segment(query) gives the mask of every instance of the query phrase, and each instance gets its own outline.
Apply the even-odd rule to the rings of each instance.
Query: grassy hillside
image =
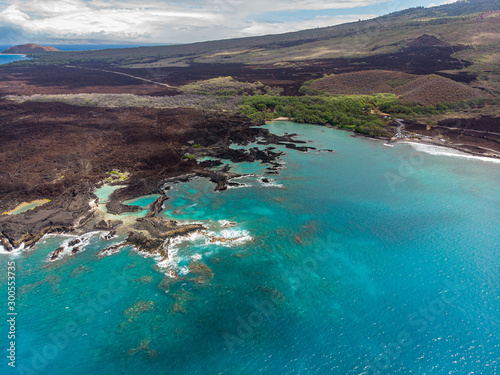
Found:
[[[452,103],[483,98],[491,98],[492,95],[447,78],[435,75],[427,75],[421,76],[391,71],[371,70],[327,76],[323,78],[305,83],[301,89],[302,93],[311,94],[325,93],[336,95],[367,95],[381,93],[390,93],[397,94],[403,102],[416,104],[425,106],[437,104]]]

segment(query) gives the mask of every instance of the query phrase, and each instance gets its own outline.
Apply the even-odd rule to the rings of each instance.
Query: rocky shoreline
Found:
[[[120,169],[132,171],[125,181],[111,179],[105,171],[111,168],[98,165],[101,158],[95,161],[98,171],[95,176],[88,173],[64,182],[53,180],[51,186],[40,187],[41,181],[50,179],[45,175],[38,175],[40,182],[26,181],[23,189],[14,189],[4,182],[1,186],[3,191],[7,190],[6,198],[0,206],[5,211],[11,210],[28,197],[33,199],[50,198],[50,202],[20,214],[0,216],[0,244],[7,252],[21,247],[30,247],[37,243],[44,235],[52,233],[65,233],[80,234],[95,230],[108,231],[107,237],[111,238],[118,232],[127,235],[126,244],[132,245],[146,253],[165,255],[163,245],[167,238],[185,235],[204,228],[199,225],[185,225],[159,219],[158,214],[162,211],[164,202],[168,199],[168,191],[174,183],[187,181],[196,177],[206,178],[213,183],[217,192],[239,184],[232,179],[242,176],[230,171],[229,165],[222,166],[221,160],[227,160],[233,163],[259,161],[268,165],[266,174],[278,174],[280,152],[276,152],[274,146],[279,145],[305,152],[316,149],[296,139],[294,134],[276,135],[243,117],[226,115],[216,119],[212,115],[190,110],[164,110],[158,111],[181,118],[176,121],[180,126],[187,121],[203,123],[202,129],[194,125],[191,132],[178,140],[168,158],[157,154],[163,150],[156,151],[148,165],[141,161],[138,166],[132,166],[135,162],[133,155],[127,160],[120,160]],[[105,183],[125,186],[114,191],[109,197],[105,205],[107,213],[113,215],[138,212],[144,208],[121,203],[127,200],[150,194],[161,195],[150,207],[147,216],[130,223],[111,221],[98,208],[95,189]],[[476,156],[499,157],[493,153],[489,155],[437,139],[435,129],[429,130],[419,123],[403,122],[409,135],[388,139],[375,138],[391,143],[410,141],[450,148]],[[264,150],[255,147],[247,149],[230,148],[235,144],[246,145],[251,142],[267,146]],[[206,128],[218,126],[218,137],[202,138],[206,134]],[[123,138],[138,137],[137,133],[129,134],[129,127],[117,130]],[[56,260],[63,249],[57,249],[51,257]],[[78,252],[78,243],[72,246],[72,255]],[[31,163],[34,154],[28,152],[27,164]],[[201,157],[211,158],[200,162],[194,160]],[[58,159],[60,164],[66,160],[62,156]],[[32,197],[33,185],[38,189]],[[64,165],[58,165],[55,169],[63,169]],[[332,150],[317,150],[324,152],[335,152]],[[174,171],[165,172],[174,166]],[[352,136],[365,136],[359,133]],[[6,147],[6,141],[0,145]],[[141,134],[146,138],[150,135]],[[214,170],[217,165],[222,167]],[[22,166],[28,169],[32,166]]]
[[[484,117],[476,119],[450,119],[440,122],[435,126],[428,126],[415,121],[399,121],[403,125],[404,133],[398,133],[390,139],[389,143],[406,142],[412,142],[447,148],[474,156],[479,157],[485,157],[495,159],[500,159],[500,139],[496,129],[500,123],[500,118],[490,117]]]
[[[273,145],[282,145],[302,151],[307,151],[312,148],[301,145],[306,142],[294,140],[294,135],[276,136],[265,129],[254,127],[259,124],[237,118],[239,130],[245,130],[246,134],[239,132],[239,139],[226,138],[203,146],[192,147],[180,146],[178,151],[189,155],[208,156],[215,159],[198,162],[180,157],[183,168],[173,175],[163,177],[158,174],[158,168],[152,168],[131,173],[128,181],[110,182],[111,185],[124,185],[109,196],[105,205],[107,213],[103,213],[99,208],[98,199],[94,192],[104,181],[93,181],[88,178],[71,185],[64,191],[50,194],[51,202],[20,214],[0,216],[0,245],[9,252],[20,247],[28,248],[34,245],[47,234],[60,233],[79,235],[96,230],[106,232],[104,238],[113,238],[117,233],[127,236],[126,242],[118,246],[132,245],[142,252],[168,257],[164,247],[167,239],[186,235],[206,228],[198,224],[182,224],[157,217],[163,208],[163,203],[169,199],[168,192],[172,185],[179,182],[185,182],[196,177],[206,178],[213,183],[215,191],[224,191],[230,186],[240,185],[231,180],[242,175],[230,172],[228,164],[214,171],[214,165],[220,165],[221,158],[233,162],[250,162],[259,161],[269,165],[268,174],[275,174],[279,165],[277,158],[282,154],[275,151]],[[146,217],[126,222],[109,219],[109,214],[116,215],[141,211],[142,207],[123,204],[124,201],[150,194],[160,194],[159,198],[151,204]],[[24,199],[25,191],[21,191],[16,198],[15,191],[10,191],[11,200],[3,203],[4,208],[10,209]],[[229,148],[234,144],[247,144],[251,142],[270,146],[263,150],[256,147],[248,149]],[[56,260],[66,250],[61,247],[54,251],[50,260]],[[71,255],[79,253],[79,243],[69,244]]]

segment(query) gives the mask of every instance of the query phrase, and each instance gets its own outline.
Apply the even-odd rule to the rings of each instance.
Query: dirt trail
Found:
[[[500,133],[493,132],[484,130],[479,130],[464,128],[454,127],[450,127],[439,125],[440,126],[436,126],[436,128],[443,128],[451,130],[457,130],[474,132],[490,134],[491,135],[499,135],[500,137]]]
[[[121,75],[140,80],[146,82],[152,83],[158,85],[169,88],[177,89],[178,87],[163,83],[158,82],[144,78],[135,76],[125,73],[107,70],[101,69],[92,68],[88,68],[68,65],[64,67],[72,68],[83,69],[99,71],[115,74]]]

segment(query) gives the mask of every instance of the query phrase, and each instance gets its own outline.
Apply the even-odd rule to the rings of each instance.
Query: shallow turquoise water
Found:
[[[322,127],[280,122],[266,126],[276,133],[297,133],[314,147],[333,149],[336,153],[286,151],[281,175],[265,175],[277,181],[265,185],[254,175],[237,180],[247,186],[216,194],[211,184],[200,178],[173,186],[164,213],[173,219],[204,222],[217,232],[248,233],[253,239],[233,244],[211,244],[199,239],[181,245],[171,263],[185,278],[169,287],[160,287],[165,271],[157,269],[154,258],[144,258],[129,248],[109,257],[97,257],[95,253],[108,244],[95,235],[82,253],[47,264],[46,258],[60,243],[61,237],[48,237],[31,252],[14,255],[18,269],[18,364],[41,374],[286,374],[469,374],[495,374],[500,356],[499,271],[500,165],[493,163],[416,152],[409,144],[387,149],[379,142],[350,137],[350,133]],[[204,285],[196,282],[194,273],[185,273],[193,258],[201,258],[215,276]],[[149,301],[141,315],[125,314],[137,301]],[[146,340],[155,352],[128,352]],[[262,171],[260,163],[244,166],[245,170]],[[220,220],[234,221],[236,226],[226,228]],[[6,282],[3,272],[2,289]]]
[[[160,195],[154,194],[150,195],[144,196],[129,200],[123,202],[123,204],[128,205],[144,207],[146,207],[153,203]]]
[[[100,204],[104,204],[106,203],[113,192],[123,187],[125,185],[111,185],[105,184],[100,187],[96,189],[95,194],[98,198],[98,203]]]
[[[14,215],[22,213],[33,209],[46,203],[42,202],[32,202],[30,203],[25,205],[18,209],[17,209],[10,211],[9,215]]]

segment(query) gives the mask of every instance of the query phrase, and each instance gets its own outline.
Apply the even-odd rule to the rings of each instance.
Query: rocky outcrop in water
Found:
[[[163,248],[163,241],[160,239],[154,239],[148,238],[145,234],[138,232],[131,232],[127,238],[125,243],[135,246],[139,251],[144,252],[150,254],[157,254],[161,252]]]

